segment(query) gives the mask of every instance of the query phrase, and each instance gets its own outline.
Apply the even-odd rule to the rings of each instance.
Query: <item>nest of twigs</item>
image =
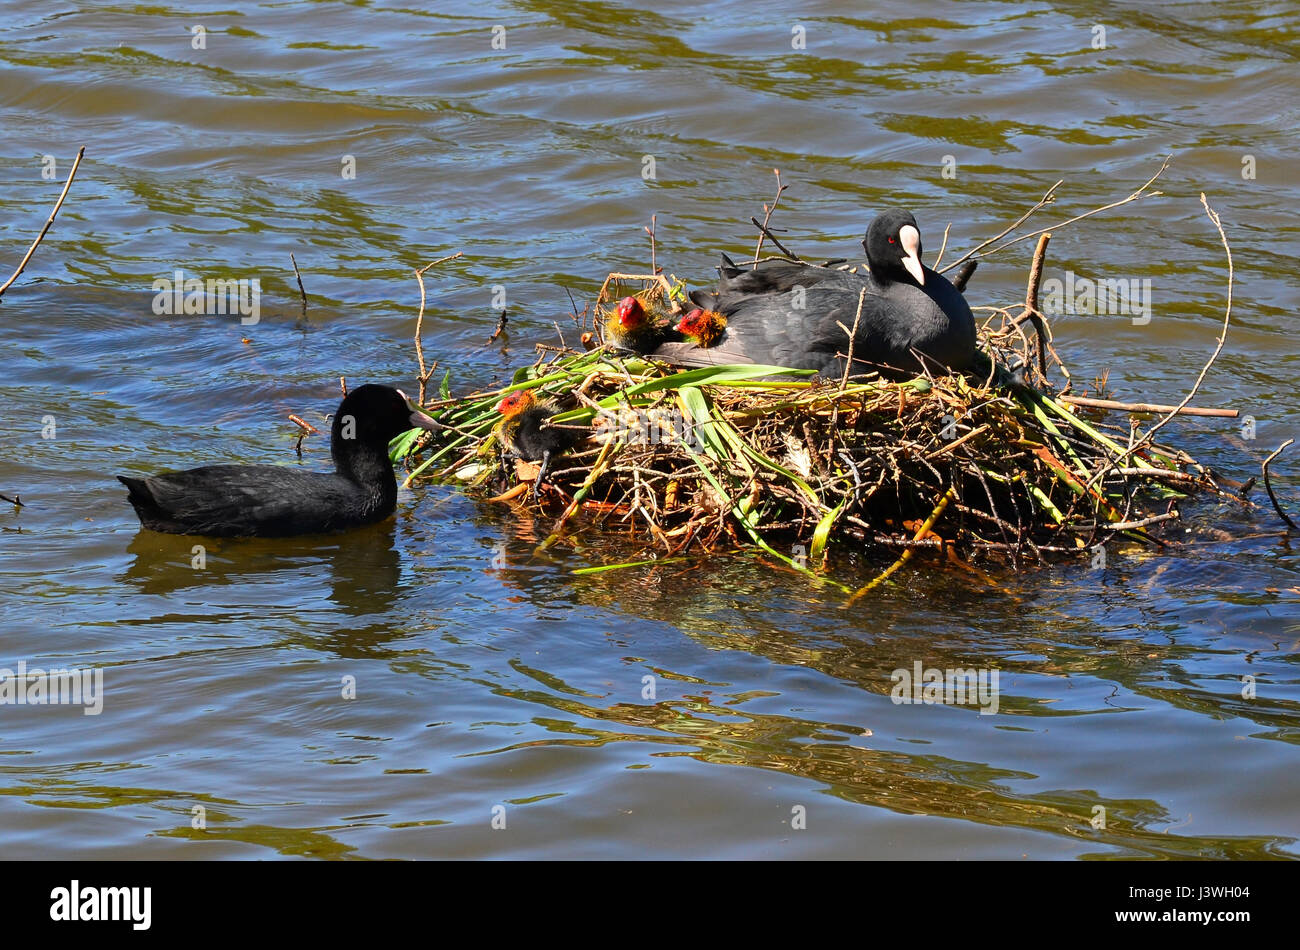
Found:
[[[1242,501],[1239,484],[1220,477],[1154,435],[1181,407],[1134,406],[1069,396],[1070,378],[1036,306],[1046,235],[1039,242],[1023,311],[993,310],[980,332],[986,372],[893,382],[875,376],[827,381],[779,367],[719,366],[685,371],[647,359],[623,357],[584,333],[585,350],[543,346],[537,363],[519,370],[510,386],[458,399],[446,391],[425,409],[446,428],[429,436],[410,434],[394,453],[407,461],[410,477],[460,484],[492,501],[526,505],[556,516],[551,541],[585,524],[639,535],[652,558],[752,545],[798,569],[816,571],[831,544],[884,548],[906,558],[929,548],[958,560],[984,554],[1018,564],[1055,555],[1087,555],[1112,538],[1159,547],[1182,498],[1202,491]],[[504,457],[494,407],[503,394],[522,389],[556,401],[559,410],[548,424],[575,427],[585,438],[577,448],[553,462],[539,493],[531,489],[537,466]],[[625,293],[647,294],[666,309],[682,298],[679,283],[656,275],[610,274],[585,329],[596,330],[608,302]],[[1142,433],[1137,414],[1108,424],[1103,409],[1172,411]],[[1068,381],[1060,393],[1046,383],[1053,370]]]
[[[876,378],[845,383],[792,378],[778,367],[732,366],[682,371],[643,360],[626,360],[603,350],[562,354],[527,369],[506,391],[432,404],[427,410],[449,429],[410,450],[413,476],[461,483],[506,502],[564,509],[555,525],[558,533],[580,510],[588,523],[633,530],[652,543],[659,556],[754,543],[800,566],[815,563],[832,540],[902,549],[951,548],[955,553],[996,552],[1013,560],[1079,552],[1115,536],[1159,545],[1159,529],[1178,514],[1172,503],[1192,491],[1224,491],[1212,476],[1182,452],[1152,443],[1128,452],[1129,433],[1082,418],[1076,410],[1030,387],[950,376],[896,383]],[[494,434],[498,393],[526,387],[577,404],[553,417],[552,424],[578,427],[590,433],[589,442],[554,463],[539,494],[531,490],[536,467],[504,458]]]

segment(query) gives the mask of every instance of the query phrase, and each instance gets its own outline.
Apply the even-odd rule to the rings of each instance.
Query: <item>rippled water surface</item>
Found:
[[[101,668],[106,696],[98,717],[67,706],[0,706],[0,840],[6,857],[720,857],[1063,858],[1300,855],[1299,561],[1270,506],[1188,505],[1188,544],[1161,555],[1117,548],[1103,570],[1070,563],[1019,574],[992,565],[988,582],[919,561],[855,605],[744,554],[581,576],[572,571],[636,555],[626,538],[585,533],[539,556],[546,524],[440,486],[403,492],[395,520],[338,538],[211,543],[206,570],[191,569],[191,540],[142,532],[114,476],[230,460],[327,466],[324,437],[309,438],[297,462],[290,411],[318,425],[337,403],[339,378],[412,384],[417,265],[461,249],[466,256],[430,272],[426,343],[461,392],[498,382],[553,337],[574,296],[589,300],[607,271],[648,267],[647,223],[657,214],[658,263],[700,284],[722,250],[744,255],[778,167],[790,186],[774,219],[806,256],[853,256],[870,215],[896,203],[917,213],[932,262],[950,223],[946,259],[997,232],[1063,178],[1041,227],[1128,195],[1173,155],[1159,194],[1054,233],[1047,274],[1151,279],[1153,318],[1058,316],[1056,340],[1083,383],[1106,371],[1117,397],[1177,402],[1203,368],[1221,324],[1227,283],[1223,247],[1197,196],[1221,212],[1236,267],[1232,330],[1196,402],[1236,407],[1257,420],[1253,441],[1231,420],[1180,421],[1170,436],[1219,471],[1245,480],[1298,425],[1294,401],[1300,167],[1295,155],[1300,18],[1291,2],[785,3],[244,3],[187,6],[0,1],[0,280],[9,275],[45,220],[80,145],[87,154],[56,224],[0,307],[0,492],[27,506],[0,505],[0,666]],[[176,272],[262,281],[262,319],[153,313],[151,282]],[[892,703],[891,672],[914,665],[999,670],[1000,711]],[[973,305],[1010,305],[1023,295],[1029,241],[987,259],[967,293]],[[878,552],[839,549],[831,567],[847,583],[865,583],[889,560]],[[1300,511],[1296,457],[1275,462],[1280,501]],[[496,285],[513,308],[508,340],[487,345]],[[305,314],[296,296],[291,251],[311,298]]]

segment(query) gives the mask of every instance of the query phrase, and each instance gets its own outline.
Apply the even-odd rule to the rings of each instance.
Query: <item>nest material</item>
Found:
[[[682,312],[687,300],[683,282],[670,280],[661,274],[638,274],[614,272],[609,274],[603,283],[594,302],[591,331],[583,334],[584,345],[590,348],[604,342],[602,335],[606,322],[612,315],[617,302],[627,296],[633,296],[639,300],[648,313],[674,316]]]
[[[1055,553],[1080,553],[1116,536],[1159,546],[1159,529],[1179,516],[1173,502],[1196,490],[1226,494],[1211,474],[1182,452],[1153,443],[1130,451],[1132,432],[1085,419],[1080,412],[992,367],[984,379],[954,376],[894,382],[874,378],[835,382],[793,377],[781,367],[712,367],[684,372],[649,360],[626,360],[600,347],[584,354],[566,350],[521,371],[506,390],[436,404],[427,410],[448,427],[441,437],[405,447],[418,466],[411,476],[465,483],[500,500],[558,510],[557,535],[581,510],[592,524],[636,532],[662,557],[702,549],[754,544],[799,568],[818,561],[832,540],[901,550],[942,549],[959,556],[988,551],[1018,562]],[[493,431],[499,418],[491,409],[501,392],[530,387],[566,406],[549,424],[580,427],[591,441],[553,463],[540,497],[527,492],[536,469],[503,459]],[[1023,357],[1032,357],[1032,345],[1022,336],[984,329],[983,348],[1004,355],[1009,341],[1018,336]],[[647,278],[643,290],[672,299],[671,283]]]
[[[1210,360],[1178,407],[1134,404],[1071,395],[1073,378],[1056,349],[1037,296],[1050,229],[1040,229],[1022,310],[976,307],[990,314],[978,333],[987,371],[978,378],[959,376],[892,382],[874,378],[825,382],[779,367],[716,366],[684,372],[646,359],[625,360],[600,342],[611,302],[630,293],[661,315],[677,313],[688,302],[681,282],[658,275],[610,273],[594,302],[578,319],[586,352],[540,344],[538,362],[517,372],[511,385],[493,392],[452,399],[444,378],[440,401],[424,407],[446,427],[433,437],[408,433],[392,450],[416,478],[455,482],[502,500],[538,507],[565,505],[545,546],[558,539],[580,510],[598,526],[623,527],[644,537],[657,559],[691,550],[753,545],[796,568],[809,571],[833,541],[901,550],[901,556],[858,595],[882,582],[918,550],[938,548],[963,567],[962,555],[984,551],[1020,564],[1021,559],[1092,552],[1113,537],[1160,547],[1162,530],[1180,517],[1177,500],[1202,491],[1253,508],[1244,495],[1252,488],[1215,474],[1182,451],[1155,442],[1154,435],[1179,413],[1236,416],[1234,411],[1188,407],[1223,347],[1231,316],[1232,257],[1221,222],[1202,194],[1202,205],[1225,247],[1229,288],[1222,332]],[[590,437],[585,445],[554,462],[539,498],[528,493],[536,468],[501,457],[494,406],[502,394],[526,388],[564,403],[550,424],[575,426]],[[1033,234],[1015,238],[984,251],[1052,202],[1059,181],[1014,224],[948,265],[966,264],[955,280],[963,290],[980,253],[993,253]],[[1123,427],[1104,423],[1094,411],[1071,404],[1163,415],[1143,433],[1137,414]],[[1145,197],[1169,162],[1129,196],[1060,223],[1057,228]],[[420,341],[426,266],[416,331],[422,395],[433,370],[425,367]],[[775,200],[755,225],[790,259],[796,259],[767,227]],[[1290,442],[1265,459],[1261,474],[1277,514],[1292,524],[1272,493],[1267,466]],[[1048,378],[1053,371],[1065,380],[1057,396]],[[762,236],[750,265],[762,261]],[[1001,367],[1022,367],[1014,376]]]

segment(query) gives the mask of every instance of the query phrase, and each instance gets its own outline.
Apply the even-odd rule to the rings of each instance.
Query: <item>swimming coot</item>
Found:
[[[723,267],[717,290],[692,299],[726,317],[726,331],[713,347],[701,347],[688,343],[664,343],[653,354],[677,365],[700,366],[728,363],[762,363],[818,371],[822,376],[841,377],[850,347],[846,328],[853,328],[860,294],[866,291],[852,344],[854,374],[875,371],[894,379],[919,373],[923,365],[932,372],[969,369],[976,355],[975,321],[963,297],[944,277],[922,264],[920,232],[910,212],[892,209],[879,215],[871,224],[863,242],[871,274],[861,274],[787,261],[768,262],[753,270]]]
[[[545,425],[558,409],[551,401],[539,401],[531,390],[521,390],[507,395],[497,404],[496,409],[503,417],[495,431],[508,452],[526,461],[539,462],[540,466],[533,488],[534,494],[539,490],[552,458],[576,446],[584,438],[581,430]]]
[[[392,439],[414,427],[434,429],[438,424],[412,405],[403,392],[387,386],[369,384],[356,388],[343,399],[333,419],[330,448],[336,472],[330,474],[307,472],[286,466],[221,464],[141,478],[118,475],[143,526],[159,532],[224,537],[279,537],[339,531],[382,520],[395,510],[397,484],[387,448]]]

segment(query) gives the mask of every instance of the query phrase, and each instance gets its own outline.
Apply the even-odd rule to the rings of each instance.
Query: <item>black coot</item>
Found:
[[[854,374],[873,371],[895,378],[916,374],[924,365],[930,372],[970,369],[976,354],[975,319],[961,294],[941,275],[922,265],[920,232],[911,213],[900,209],[883,212],[870,224],[864,243],[871,274],[862,275],[834,269],[781,261],[770,262],[754,270],[723,267],[717,291],[693,298],[726,316],[728,329],[716,345],[707,348],[681,343],[664,344],[653,354],[677,365],[700,366],[728,363],[763,363],[817,371],[824,376],[842,376],[850,340],[842,327],[853,328],[861,291],[866,290],[853,347]]]
[[[277,537],[338,531],[385,519],[395,510],[397,486],[387,447],[393,438],[414,427],[435,428],[437,424],[411,404],[403,392],[387,386],[370,384],[356,388],[343,399],[333,420],[330,445],[336,473],[315,473],[282,466],[221,464],[143,478],[116,476],[129,489],[129,497],[143,526],[159,532],[224,537],[258,536]]]

